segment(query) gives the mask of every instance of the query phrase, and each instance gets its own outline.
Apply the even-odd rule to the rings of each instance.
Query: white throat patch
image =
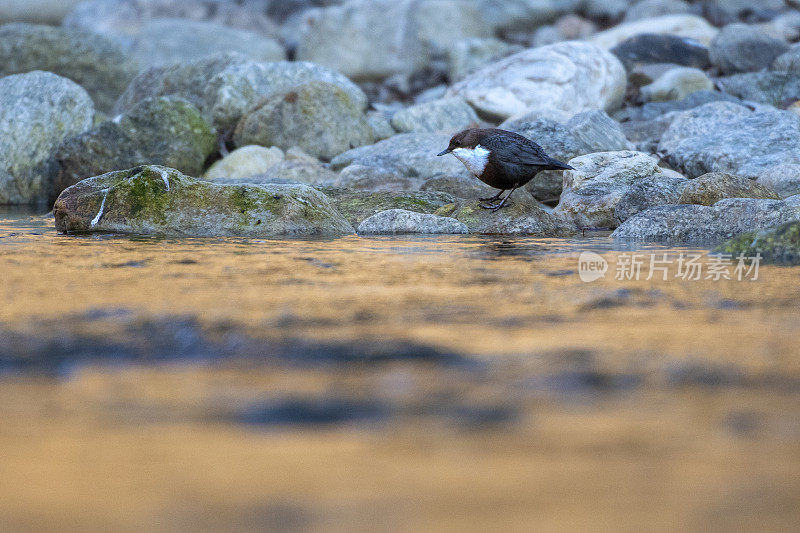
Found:
[[[488,162],[490,151],[478,145],[474,149],[462,148],[457,148],[452,151],[453,155],[461,161],[473,175],[477,177],[482,174]]]

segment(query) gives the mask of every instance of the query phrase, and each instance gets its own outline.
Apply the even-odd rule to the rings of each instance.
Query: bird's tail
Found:
[[[574,170],[574,168],[569,165],[557,160],[552,158],[548,158],[548,169],[553,170]]]

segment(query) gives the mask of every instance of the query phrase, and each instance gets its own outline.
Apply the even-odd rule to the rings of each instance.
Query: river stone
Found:
[[[239,53],[255,61],[280,61],[287,57],[283,48],[277,41],[251,32],[227,27],[209,22],[192,21],[180,19],[158,19],[144,23],[134,40],[131,52],[141,65],[157,66],[194,61],[213,54],[222,52]]]
[[[61,168],[55,191],[56,195],[69,186],[81,180],[116,170],[126,169],[145,164],[163,165],[190,174],[199,174],[203,169],[205,160],[217,148],[216,137],[210,126],[191,103],[175,97],[163,97],[144,100],[125,113],[63,143],[55,154]]]
[[[221,178],[243,178],[267,172],[271,167],[284,160],[284,152],[278,147],[267,148],[262,146],[248,145],[235,150],[220,160],[215,162],[205,173],[203,177],[212,181]]]
[[[717,243],[749,231],[758,231],[800,219],[800,198],[795,202],[792,197],[786,200],[749,199],[740,198],[724,199],[711,206],[693,205],[689,204],[656,206],[637,214],[622,223],[611,236],[619,240],[645,242],[704,243]]]
[[[624,23],[598,33],[589,38],[589,42],[607,50],[613,48],[629,38],[642,34],[668,34],[692,39],[704,45],[708,45],[717,34],[718,30],[712,26],[703,18],[695,15],[683,14],[678,14],[650,18]]]
[[[792,265],[800,264],[800,222],[790,222],[776,227],[739,235],[721,245],[716,251],[720,253],[730,254],[735,258],[741,254],[746,258],[756,257],[758,253],[764,261],[774,263]]]
[[[800,194],[800,164],[795,163],[777,165],[764,170],[758,177],[757,182],[775,191],[781,198],[785,198]]]
[[[20,21],[53,24],[60,24],[64,16],[76,5],[83,0],[4,0],[0,5],[0,21]]]
[[[797,72],[800,68],[800,43],[794,43],[789,49],[789,50],[777,57],[773,62],[771,68],[772,71]]]
[[[464,223],[471,233],[484,234],[529,235],[540,237],[562,237],[574,235],[577,231],[574,225],[543,210],[533,198],[523,190],[516,192],[504,207],[497,211],[492,211],[481,207],[479,201],[473,200],[459,200],[453,204],[444,206],[436,212],[437,215],[452,217]]]
[[[311,63],[282,61],[269,63],[259,63],[251,61],[238,54],[217,54],[196,61],[178,65],[151,68],[137,76],[115,105],[115,112],[122,112],[145,98],[169,95],[180,96],[195,104],[218,130],[227,131],[234,128],[245,112],[266,97],[312,81],[326,82],[340,87],[360,109],[366,110],[367,98],[363,91],[344,76],[328,69]]]
[[[683,0],[642,0],[635,3],[625,12],[624,21],[627,22],[661,16],[675,14],[687,14],[691,12],[691,6]]]
[[[145,166],[123,171],[113,172],[81,181],[62,192],[54,206],[56,228],[62,233],[71,233],[92,231],[103,232],[192,236],[292,237],[345,235],[353,233],[353,228],[336,210],[325,195],[306,185],[220,185],[186,176],[173,169],[157,166]]]
[[[437,157],[438,153],[445,149],[449,144],[450,136],[446,134],[434,133],[408,133],[397,135],[374,144],[350,150],[334,158],[331,162],[332,170],[339,171],[352,164],[357,164],[383,170],[404,176],[424,180],[440,175],[469,175],[463,164],[454,157]]]
[[[99,110],[110,111],[114,103],[138,72],[138,67],[123,51],[121,47],[109,39],[87,32],[68,31],[58,28],[18,23],[0,26],[0,76],[28,72],[36,70],[51,72],[70,79],[80,85],[89,93]]]
[[[420,0],[417,4],[414,14],[419,38],[432,55],[441,56],[456,43],[466,38],[473,38],[492,37],[493,29],[484,19],[480,9],[479,2],[466,2],[462,0]]]
[[[249,2],[245,3],[215,0],[88,0],[78,5],[64,18],[63,27],[71,29],[78,29],[102,34],[129,48],[145,24],[153,20],[169,18],[210,23],[255,33],[261,36],[274,37],[278,36],[278,28],[258,6]]]
[[[681,194],[678,203],[685,204],[712,205],[725,198],[741,198],[780,199],[778,195],[770,188],[751,179],[722,172],[711,172],[690,181]]]
[[[554,213],[572,220],[579,228],[615,228],[628,217],[657,203],[676,203],[687,180],[675,172],[659,167],[656,159],[645,153],[629,151],[595,153],[573,158],[569,163],[575,169],[563,172],[564,188]]]
[[[0,167],[6,174],[0,193],[0,204],[29,204],[46,202],[51,192],[58,168],[53,156],[55,149],[66,139],[86,131],[93,125],[94,107],[91,99],[85,90],[70,80],[51,73],[35,71],[0,78]]]
[[[648,33],[634,36],[625,40],[610,50],[614,55],[618,57],[629,72],[641,65],[667,63],[699,68],[707,68],[710,64],[708,48],[699,42],[688,38],[670,35]]]
[[[688,176],[695,177],[713,171],[727,172],[754,179],[770,167],[786,163],[800,163],[800,117],[790,112],[771,109],[766,107],[753,111],[743,106],[725,102],[717,102],[707,104],[685,112],[675,118],[659,144],[659,151],[665,153],[670,164]]]
[[[716,83],[720,90],[742,99],[769,105],[775,107],[782,107],[800,99],[800,68],[790,72],[754,72],[744,73],[718,78]]]
[[[335,69],[352,79],[360,81],[377,80],[396,74],[409,75],[425,66],[427,58],[415,14],[419,0],[351,0],[341,5],[309,10],[304,13],[297,54],[298,60],[309,61]]]
[[[689,95],[683,100],[660,102],[649,102],[638,108],[627,108],[614,115],[620,122],[621,128],[625,135],[635,146],[637,150],[655,154],[658,150],[658,145],[663,135],[671,125],[673,120],[679,116],[682,111],[689,110],[709,102],[720,101],[740,102],[740,100],[730,95],[714,91],[698,91]]]
[[[465,224],[453,218],[434,215],[399,209],[392,209],[376,213],[363,221],[358,227],[358,233],[362,235],[387,234],[391,235],[406,234],[465,234],[470,232]]]
[[[240,146],[251,144],[274,146],[284,149],[297,146],[309,154],[327,160],[348,150],[374,142],[372,130],[363,111],[344,90],[333,84],[315,81],[294,88],[284,93],[275,93],[247,112],[236,127],[233,138],[235,145]]]
[[[789,49],[789,45],[782,40],[768,35],[759,29],[750,25],[737,23],[725,26],[712,41],[709,51],[712,63],[719,68],[721,72],[728,74],[733,73],[758,71],[772,64],[775,59]]]
[[[485,66],[448,89],[447,96],[461,96],[480,113],[503,119],[540,109],[545,111],[552,108],[572,115],[590,109],[614,110],[621,105],[626,85],[625,71],[618,59],[613,55],[589,43],[575,41],[555,44],[526,50]]]
[[[452,44],[446,51],[448,74],[450,81],[454,82],[463,78],[489,63],[499,60],[514,53],[521,51],[521,47],[517,45],[512,45],[493,37],[486,38],[474,38],[464,39]]]
[[[702,70],[686,67],[677,67],[667,71],[652,83],[640,88],[640,94],[643,100],[652,101],[682,100],[692,93],[699,91],[710,91],[714,89],[714,84]]]
[[[526,31],[554,20],[560,15],[574,11],[580,7],[583,2],[577,0],[471,0],[478,6],[483,17],[495,30],[514,31]]]
[[[389,170],[356,164],[352,164],[341,171],[334,183],[335,186],[364,191],[377,192],[391,192],[414,191],[420,189],[425,180],[421,178],[405,176]]]
[[[426,180],[420,187],[420,191],[436,191],[450,194],[458,198],[469,199],[474,199],[493,197],[499,191],[485,184],[476,178],[472,177],[467,177],[462,175],[454,176],[443,175]]]
[[[354,227],[358,227],[365,219],[379,212],[394,209],[400,209],[422,213],[433,214],[444,206],[456,203],[456,198],[448,194],[440,192],[372,192],[356,191],[339,187],[320,187],[320,190],[328,196],[334,206]]]
[[[283,180],[308,184],[316,187],[322,185],[329,186],[333,185],[337,178],[337,174],[321,165],[319,161],[303,159],[289,159],[289,154],[287,151],[287,160],[281,162],[271,166],[265,174],[277,180]]]
[[[395,130],[402,133],[413,132],[435,132],[456,133],[470,127],[478,127],[480,120],[474,111],[462,98],[445,98],[411,106],[394,114],[391,120],[391,124]]]

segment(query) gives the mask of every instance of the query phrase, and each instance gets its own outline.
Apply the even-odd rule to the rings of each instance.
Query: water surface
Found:
[[[729,528],[788,529],[800,520],[800,299],[799,268],[760,266],[757,280],[676,278],[678,257],[699,254],[707,267],[707,249],[619,246],[605,235],[565,239],[472,236],[365,238],[318,240],[169,239],[112,235],[58,236],[49,217],[10,210],[0,214],[0,477],[0,529],[95,529],[392,530],[576,528],[608,529]],[[587,284],[578,275],[578,256],[594,250],[611,264],[605,277]],[[646,262],[639,279],[616,279],[615,265],[634,252]],[[670,260],[668,280],[646,278],[651,254]]]

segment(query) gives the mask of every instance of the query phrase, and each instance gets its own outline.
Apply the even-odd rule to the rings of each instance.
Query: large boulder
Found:
[[[332,170],[341,170],[350,165],[355,164],[370,167],[413,178],[418,178],[422,181],[440,175],[469,175],[465,167],[454,157],[437,157],[437,154],[447,147],[450,139],[450,135],[437,133],[409,133],[400,134],[374,144],[350,150],[334,158],[331,162]]]
[[[724,73],[750,72],[760,70],[767,66],[771,65],[778,56],[788,51],[790,45],[781,39],[771,36],[754,26],[738,23],[725,26],[711,42],[710,50],[710,60]]]
[[[360,103],[351,99],[347,92],[334,84],[318,81],[314,81],[291,89],[285,92],[272,94],[245,114],[236,128],[233,139],[236,146],[255,144],[263,146],[275,146],[286,149],[296,146],[313,156],[328,160],[348,150],[374,142],[372,131]]]
[[[623,66],[615,56],[591,44],[577,41],[560,43],[522,51],[480,69],[449,88],[447,95],[462,97],[482,114],[503,119],[540,110],[545,114],[551,109],[562,111],[569,116],[590,109],[613,110],[621,105],[626,85],[626,75]]]
[[[553,215],[540,207],[538,203],[528,194],[524,191],[517,191],[502,209],[494,211],[481,207],[480,202],[475,200],[460,200],[452,204],[444,206],[435,213],[438,215],[447,216],[457,219],[465,224],[471,233],[484,234],[530,235],[541,237],[563,237],[574,235],[577,231],[575,226],[571,222]]]
[[[435,213],[443,207],[454,204],[457,200],[449,194],[438,192],[370,192],[356,191],[339,187],[321,187],[320,189],[328,196],[335,207],[354,227],[358,227],[364,220],[377,213],[392,209],[399,209],[421,213],[430,214]]]
[[[678,203],[685,204],[712,205],[725,198],[741,198],[780,199],[777,193],[768,187],[753,180],[741,176],[720,172],[711,172],[690,181],[681,194]]]
[[[782,224],[800,220],[800,197],[795,196],[784,200],[746,199],[735,198],[722,200],[711,206],[683,204],[679,205],[666,205],[653,207],[630,218],[620,225],[611,236],[620,240],[646,242],[700,243],[717,243],[746,232],[759,231]]]
[[[341,74],[312,63],[283,61],[268,63],[260,63],[249,60],[238,54],[217,54],[190,63],[151,68],[135,78],[115,106],[115,113],[123,112],[145,98],[169,95],[179,96],[188,100],[197,106],[206,118],[220,131],[232,130],[245,112],[265,98],[312,81],[321,81],[338,86],[364,111],[367,106],[367,98],[363,91]]]
[[[726,242],[717,249],[718,252],[729,254],[734,257],[742,256],[746,258],[753,258],[759,255],[765,261],[781,264],[788,264],[795,265],[800,264],[800,222],[794,221],[772,228],[742,234]]]
[[[391,123],[395,130],[402,133],[413,132],[437,132],[454,133],[472,127],[478,127],[480,120],[474,111],[462,98],[444,98],[411,106],[399,111],[392,116]]]
[[[564,187],[559,203],[554,212],[558,215],[573,220],[579,228],[615,228],[626,219],[654,205],[676,203],[688,181],[675,172],[659,167],[656,159],[647,154],[631,151],[593,153],[572,159],[569,164],[575,168],[564,172]]]
[[[717,34],[718,30],[712,26],[703,18],[695,15],[683,14],[675,14],[638,20],[621,24],[604,31],[600,32],[589,38],[590,42],[604,49],[611,49],[629,38],[642,34],[666,34],[689,38],[707,46]]]
[[[56,228],[62,233],[103,232],[192,236],[297,237],[312,236],[335,236],[353,233],[353,228],[336,210],[325,195],[306,185],[220,185],[188,177],[173,169],[157,166],[144,166],[124,171],[113,172],[81,181],[62,192],[54,206]]]
[[[692,178],[713,171],[726,172],[755,179],[764,171],[775,165],[787,163],[800,163],[800,117],[790,112],[765,107],[754,110],[729,102],[717,102],[707,104],[688,111],[675,118],[659,143],[659,151],[665,153],[670,164]]]
[[[415,15],[420,0],[350,0],[342,5],[310,10],[304,13],[297,53],[298,60],[309,61],[332,68],[355,80],[367,80],[380,79],[394,74],[409,75],[427,64],[426,47],[421,39],[419,25]]]
[[[358,227],[358,233],[364,235],[387,234],[391,235],[404,234],[465,234],[469,232],[465,224],[453,218],[434,215],[399,209],[382,211],[365,219]]]
[[[106,38],[88,32],[72,31],[52,27],[18,23],[0,26],[0,76],[28,72],[36,70],[51,72],[70,79],[80,85],[89,93],[98,109],[108,113],[138,71],[138,67],[124,52],[118,44]]]
[[[54,192],[56,196],[65,188],[84,179],[116,170],[122,170],[145,164],[161,165],[176,169],[187,174],[199,174],[203,170],[205,161],[216,148],[216,137],[210,125],[204,120],[195,106],[185,100],[173,97],[161,97],[142,101],[131,109],[91,130],[69,139],[60,146],[55,155],[60,165],[60,171]]]
[[[65,28],[82,30],[102,34],[128,47],[141,32],[143,27],[152,20],[168,18],[214,23],[224,26],[252,32],[263,36],[274,37],[278,35],[278,28],[255,2],[237,2],[214,0],[89,0],[83,1],[64,18],[63,24]]]
[[[5,176],[0,181],[0,204],[23,204],[44,203],[50,194],[58,168],[52,154],[64,140],[88,130],[93,124],[95,110],[91,99],[85,90],[70,80],[50,73],[36,71],[31,73],[8,76],[0,79],[0,168]]]
[[[143,24],[133,42],[131,52],[141,65],[150,66],[157,66],[194,61],[216,53],[239,53],[255,61],[280,61],[286,58],[286,53],[281,44],[275,40],[248,31],[232,28],[209,22],[192,21],[183,19],[156,19]]]

